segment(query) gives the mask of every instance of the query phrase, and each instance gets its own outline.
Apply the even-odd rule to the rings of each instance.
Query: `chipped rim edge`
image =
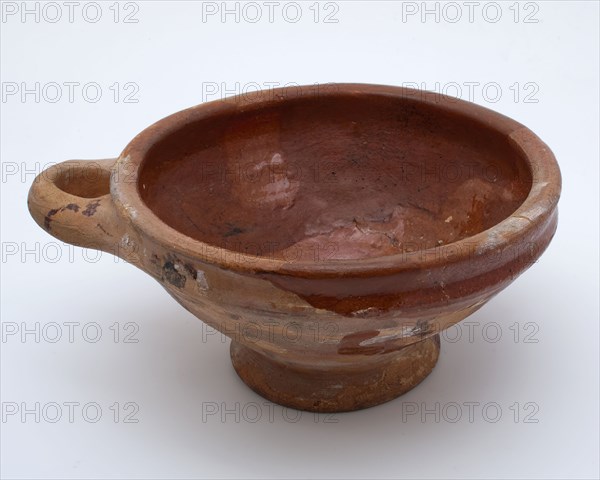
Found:
[[[515,149],[519,149],[530,170],[532,182],[528,195],[516,211],[493,227],[455,242],[418,251],[420,258],[404,253],[350,260],[294,261],[251,255],[223,248],[197,240],[182,233],[162,221],[142,200],[138,186],[140,168],[147,153],[157,142],[192,122],[218,115],[241,113],[250,108],[263,107],[286,101],[286,95],[320,94],[316,85],[285,87],[271,90],[271,101],[262,100],[265,91],[257,91],[201,104],[172,114],[149,126],[130,141],[119,157],[113,168],[115,172],[126,172],[128,182],[115,181],[118,175],[111,175],[111,193],[117,207],[136,229],[156,242],[184,255],[226,269],[243,272],[276,273],[311,278],[356,276],[365,277],[374,274],[390,274],[402,271],[433,268],[446,264],[463,261],[469,257],[469,247],[476,243],[478,256],[514,245],[536,230],[542,230],[556,210],[561,190],[561,176],[559,167],[551,150],[537,135],[520,123],[497,112],[470,102],[433,92],[387,85],[335,83],[335,92],[320,95],[371,95],[410,98],[422,104],[427,104],[439,110],[468,117],[507,136]],[[440,261],[439,253],[450,245],[462,252]]]

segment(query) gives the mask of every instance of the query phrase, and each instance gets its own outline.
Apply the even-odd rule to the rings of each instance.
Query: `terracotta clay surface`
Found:
[[[30,188],[29,207],[33,218],[51,234],[67,242],[115,253],[153,276],[190,312],[232,338],[231,355],[235,370],[250,387],[272,401],[300,409],[327,412],[354,410],[385,402],[413,388],[431,372],[439,355],[439,332],[473,313],[539,258],[555,233],[561,178],[553,153],[535,134],[517,122],[479,106],[434,93],[378,85],[334,84],[257,92],[205,104],[172,115],[147,128],[130,142],[117,160],[63,162],[43,172]]]
[[[350,411],[370,407],[391,400],[413,388],[431,372],[437,363],[440,347],[439,334],[408,346],[392,354],[384,355],[375,355],[356,363],[320,366],[319,364],[303,365],[287,361],[285,356],[265,356],[255,350],[235,341],[231,343],[231,357],[233,365],[240,377],[255,391],[269,400],[301,410],[324,412]]]

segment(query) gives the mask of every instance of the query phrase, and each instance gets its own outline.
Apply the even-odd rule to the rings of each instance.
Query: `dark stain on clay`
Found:
[[[48,211],[44,218],[44,226],[47,231],[50,231],[51,227],[50,226],[52,219],[52,217],[58,213],[68,210],[75,212],[78,212],[80,206],[74,203],[71,203],[63,207],[56,209],[52,209]]]
[[[197,277],[197,270],[189,263],[184,263],[173,254],[166,254],[163,261],[158,254],[152,254],[150,257],[150,263],[156,268],[156,272],[152,274],[159,280],[163,282],[166,282],[180,289],[185,288],[187,278],[186,274],[195,280]]]
[[[195,269],[189,264],[184,264],[178,259],[176,255],[170,254],[166,254],[163,261],[157,254],[152,254],[150,262],[160,268],[160,280],[168,283],[178,288],[182,289],[185,287],[187,278],[185,274],[188,273],[193,279],[192,270],[195,275]]]
[[[52,219],[52,217],[58,213],[62,209],[52,209],[50,210],[49,210],[44,219],[44,226],[47,231],[49,231],[51,227],[50,228],[50,223]]]
[[[178,272],[176,268],[175,263],[171,261],[166,261],[164,264],[162,269],[163,279],[172,285],[178,288],[184,288],[186,281],[186,277]]]
[[[112,237],[113,235],[108,232],[100,223],[97,223],[97,227],[105,234]]]
[[[245,232],[245,230],[234,225],[228,224],[227,224],[230,228],[227,232],[223,234],[223,237],[228,238],[226,237],[236,236],[241,234]]]
[[[100,200],[94,200],[86,205],[86,209],[82,211],[82,214],[89,217],[94,215],[96,213],[97,209],[100,204]]]
[[[184,266],[185,269],[190,276],[195,280],[197,280],[197,269],[192,266],[191,264],[187,263]]]

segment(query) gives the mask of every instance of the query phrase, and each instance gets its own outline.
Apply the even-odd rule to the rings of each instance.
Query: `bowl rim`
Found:
[[[245,272],[277,273],[302,277],[340,277],[353,276],[366,277],[376,274],[390,274],[409,270],[430,269],[452,263],[467,260],[474,252],[478,255],[497,252],[533,236],[536,230],[543,228],[556,209],[561,189],[561,174],[554,155],[548,146],[528,128],[516,121],[490,109],[464,100],[428,91],[396,86],[349,83],[333,83],[317,85],[291,86],[242,94],[201,104],[172,114],[149,126],[131,140],[115,163],[111,177],[111,193],[115,203],[124,216],[128,217],[134,228],[160,245],[168,245],[171,250],[187,257],[230,270]],[[252,108],[276,105],[294,98],[309,95],[333,96],[331,95],[384,96],[410,98],[443,111],[468,117],[507,136],[516,149],[520,149],[532,175],[530,192],[515,212],[489,229],[451,243],[413,252],[355,259],[298,261],[247,254],[212,245],[185,235],[161,220],[142,199],[139,189],[139,176],[144,157],[157,142],[192,122],[220,115],[241,113]],[[447,247],[452,247],[454,254],[450,257],[442,254]]]

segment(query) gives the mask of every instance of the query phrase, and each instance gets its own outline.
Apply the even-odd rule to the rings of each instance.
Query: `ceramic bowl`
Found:
[[[432,371],[440,352],[439,333],[473,313],[536,261],[549,244],[557,226],[557,206],[561,185],[560,171],[551,150],[525,126],[483,107],[434,93],[389,86],[336,84],[263,91],[202,104],[162,119],[134,137],[117,159],[63,162],[41,173],[30,189],[28,204],[34,220],[50,234],[72,244],[112,252],[153,276],[185,309],[231,338],[231,361],[240,378],[259,394],[282,405],[319,412],[349,411],[381,404],[410,390]]]

